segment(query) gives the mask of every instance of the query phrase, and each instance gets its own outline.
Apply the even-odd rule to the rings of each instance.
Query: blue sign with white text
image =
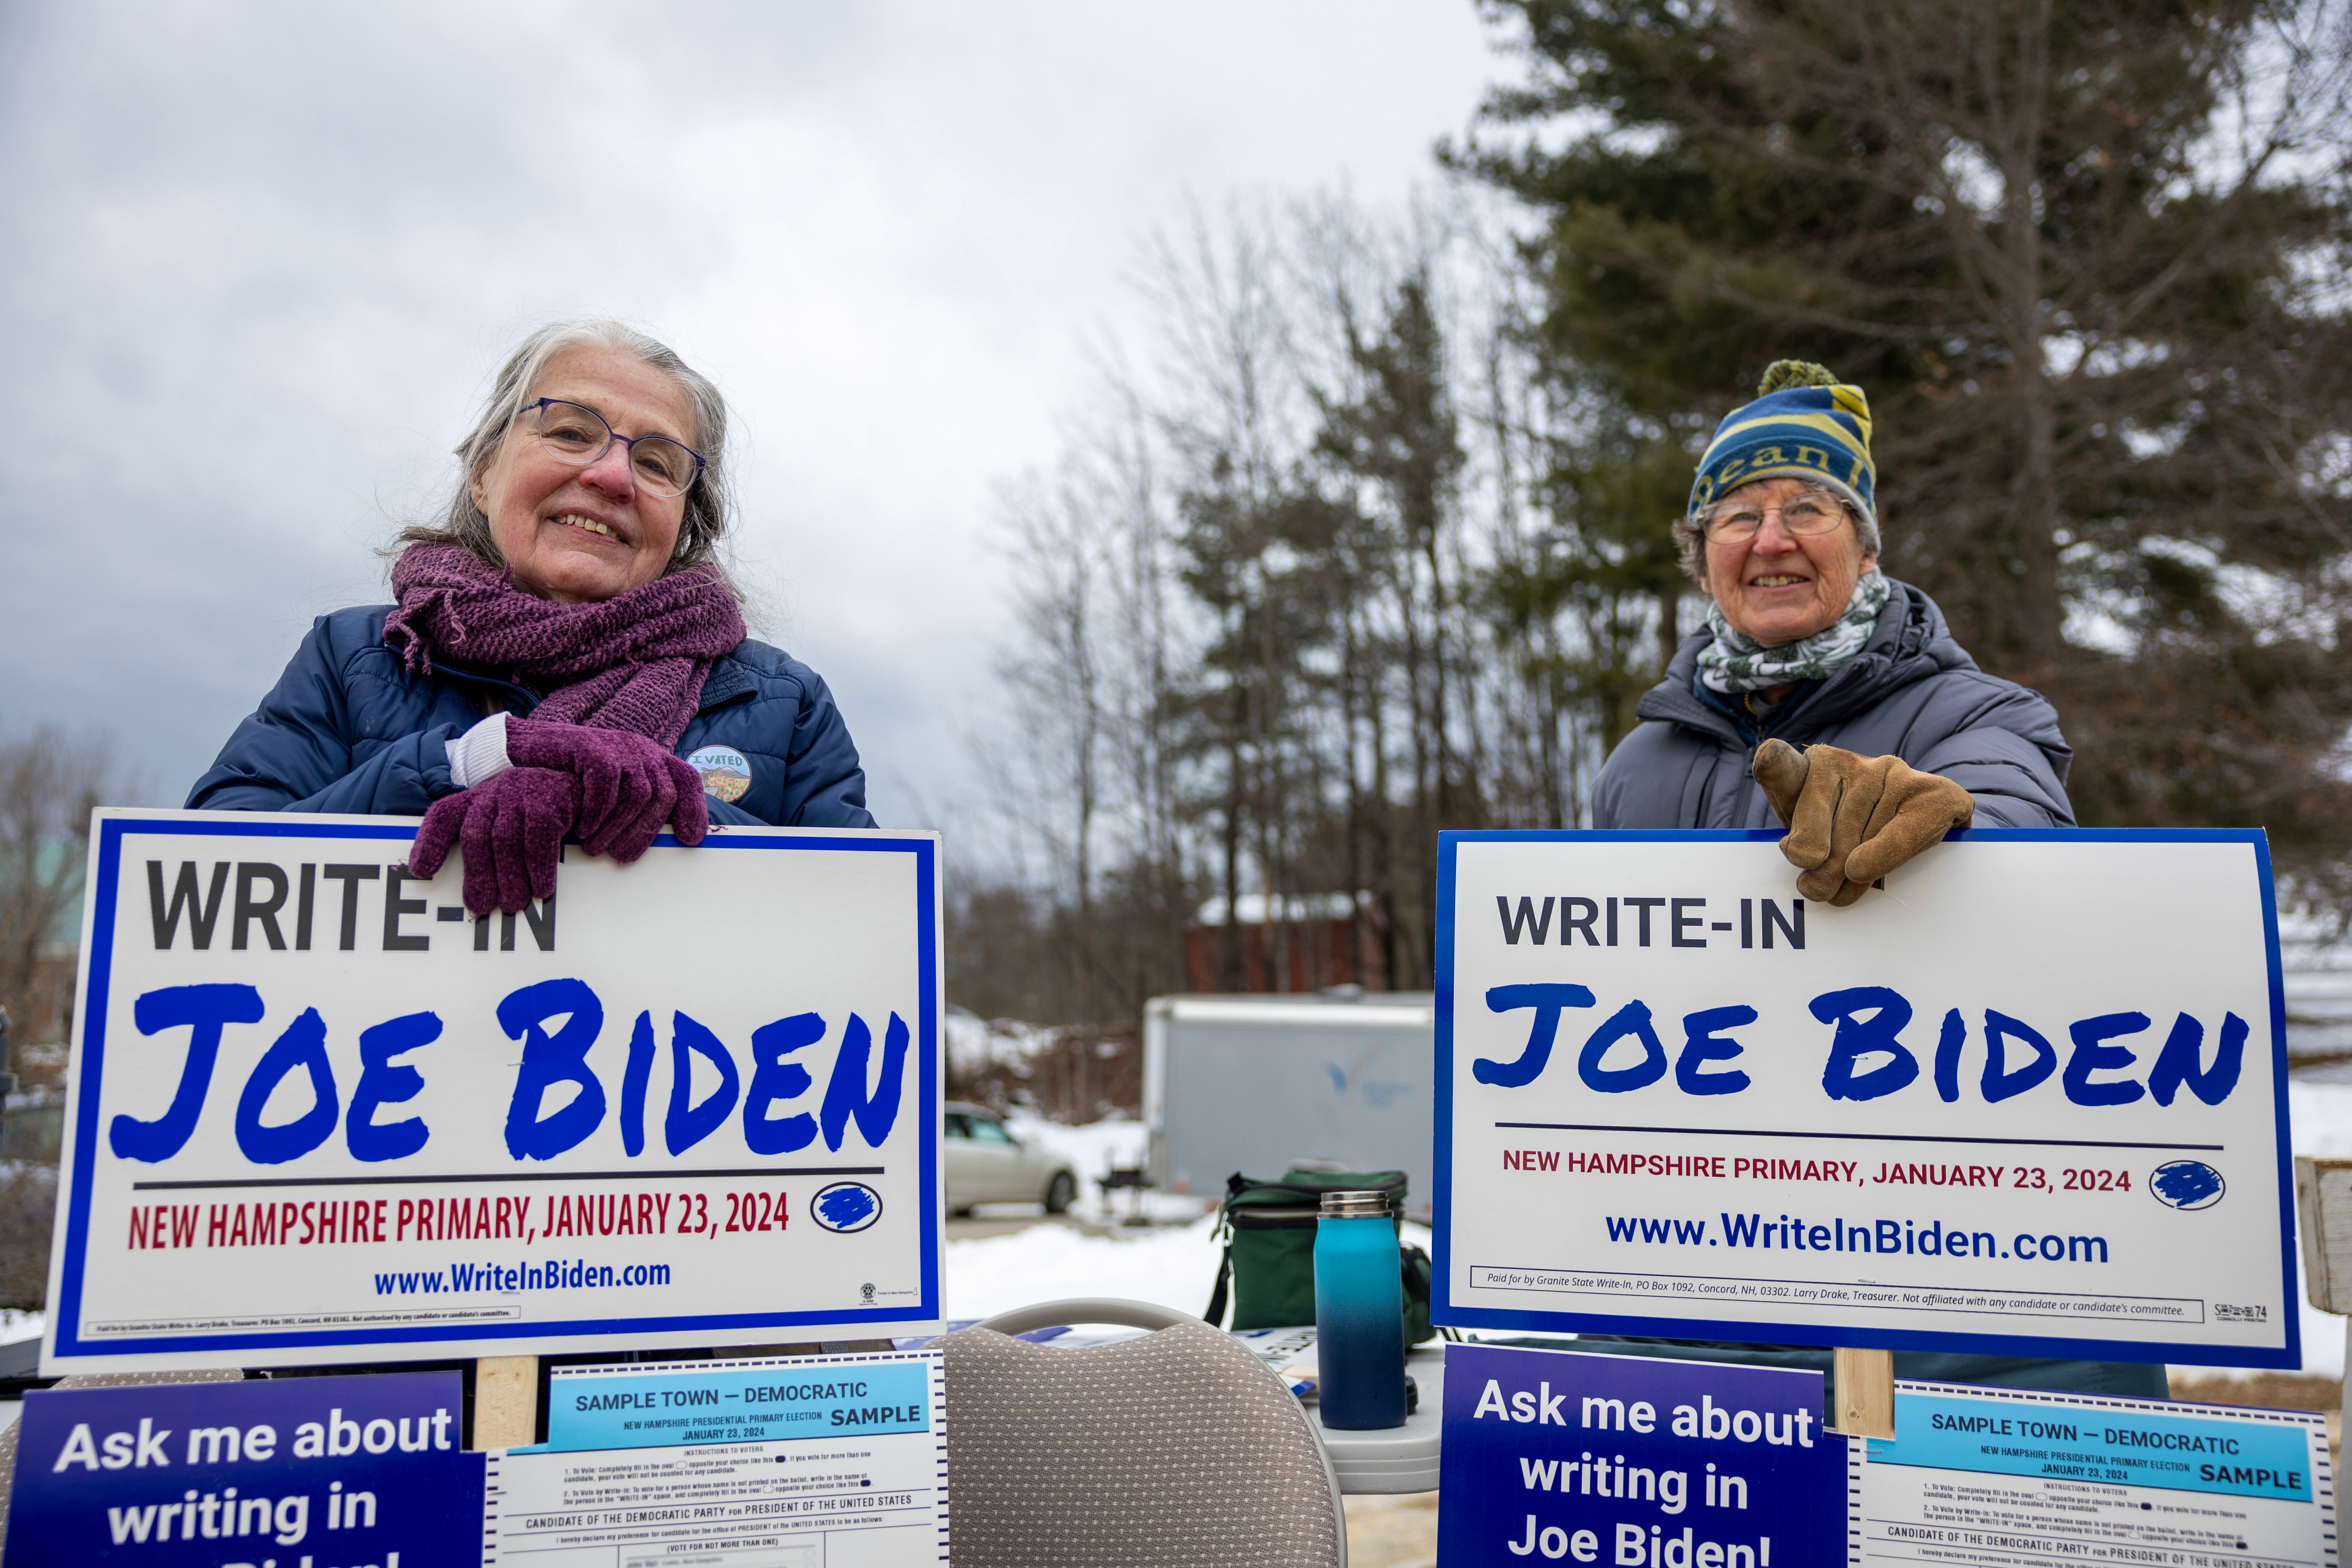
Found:
[[[1633,1568],[1794,1568],[1844,1560],[1848,1537],[1848,1441],[1822,1426],[1823,1379],[1818,1373],[1455,1343],[1446,1350],[1438,1561],[1445,1568],[1559,1560]]]
[[[480,1563],[483,1540],[484,1456],[462,1451],[460,1376],[453,1372],[30,1392],[24,1402],[5,1543],[5,1561],[21,1564],[132,1563],[160,1568],[297,1568],[304,1564],[427,1568]]]

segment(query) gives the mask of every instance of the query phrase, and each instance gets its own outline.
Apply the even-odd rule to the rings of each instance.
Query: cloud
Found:
[[[1091,384],[1085,335],[1126,328],[1140,312],[1120,280],[1141,237],[1197,196],[1349,180],[1375,200],[1427,177],[1429,141],[1465,121],[1491,65],[1472,8],[1416,3],[1133,7],[1011,2],[988,5],[356,6],[53,4],[0,10],[0,331],[13,347],[0,406],[0,725],[55,720],[110,731],[157,801],[173,804],[322,610],[383,598],[381,547],[402,520],[436,510],[455,471],[449,454],[506,349],[551,315],[616,313],[664,335],[728,390],[743,436],[741,563],[768,599],[770,633],[832,680],[866,758],[886,821],[967,796],[957,739],[1003,621],[989,528],[996,480],[1054,460],[1056,427]]]

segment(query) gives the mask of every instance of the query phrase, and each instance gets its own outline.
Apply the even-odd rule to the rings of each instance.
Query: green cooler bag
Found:
[[[1258,1181],[1236,1173],[1229,1180],[1220,1230],[1225,1247],[1205,1320],[1234,1331],[1314,1324],[1316,1318],[1313,1254],[1322,1193],[1334,1190],[1387,1192],[1391,1212],[1401,1230],[1408,1179],[1402,1172],[1356,1173],[1293,1171],[1276,1181]],[[1400,1246],[1405,1342],[1417,1343],[1431,1338],[1432,1263],[1426,1253],[1416,1246]],[[1230,1291],[1233,1321],[1223,1324]]]

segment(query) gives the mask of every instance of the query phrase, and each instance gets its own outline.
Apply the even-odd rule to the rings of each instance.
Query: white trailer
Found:
[[[1279,995],[1185,994],[1156,997],[1146,1005],[1143,1032],[1150,1179],[1160,1191],[1221,1194],[1232,1173],[1269,1179],[1306,1160],[1355,1171],[1403,1169],[1410,1178],[1409,1212],[1425,1217],[1433,1194],[1434,998],[1425,993]]]

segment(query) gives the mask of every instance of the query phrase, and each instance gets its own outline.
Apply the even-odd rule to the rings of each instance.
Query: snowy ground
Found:
[[[1056,1226],[1037,1226],[1011,1235],[948,1243],[945,1270],[946,1316],[951,1320],[981,1319],[1016,1307],[1064,1298],[1105,1296],[1143,1300],[1200,1315],[1213,1288],[1220,1253],[1212,1216],[1189,1225],[1140,1230],[1130,1236],[1096,1237]]]
[[[1012,1235],[949,1243],[946,1268],[946,1310],[950,1320],[977,1319],[1015,1307],[1063,1298],[1105,1296],[1143,1300],[1200,1316],[1213,1287],[1221,1253],[1213,1215],[1186,1225],[1160,1226],[1129,1235],[1093,1237],[1058,1226],[1038,1226]],[[1425,1228],[1408,1223],[1404,1238],[1427,1249],[1432,1238]]]
[[[1006,1126],[1024,1141],[1040,1145],[1069,1161],[1080,1177],[1080,1194],[1073,1212],[1092,1219],[1120,1220],[1139,1210],[1145,1217],[1162,1223],[1193,1220],[1209,1212],[1221,1194],[1195,1194],[1138,1193],[1129,1188],[1106,1194],[1098,1181],[1109,1170],[1136,1168],[1144,1164],[1147,1135],[1143,1123],[1120,1118],[1074,1127],[1044,1121],[1016,1110],[1006,1116]]]
[[[1162,1224],[1112,1237],[1091,1236],[1059,1226],[1038,1226],[1012,1235],[949,1242],[945,1264],[946,1313],[950,1320],[980,1319],[1011,1308],[1064,1298],[1104,1296],[1138,1300],[1201,1315],[1213,1288],[1220,1255],[1214,1215],[1204,1212],[1213,1196],[1144,1194],[1145,1214]],[[1132,1192],[1103,1193],[1097,1180],[1108,1170],[1142,1164],[1147,1135],[1141,1121],[1113,1120],[1073,1128],[1014,1113],[1007,1126],[1026,1142],[1037,1142],[1069,1160],[1081,1175],[1081,1194],[1073,1211],[1092,1218],[1120,1219],[1129,1213],[1137,1201]]]

